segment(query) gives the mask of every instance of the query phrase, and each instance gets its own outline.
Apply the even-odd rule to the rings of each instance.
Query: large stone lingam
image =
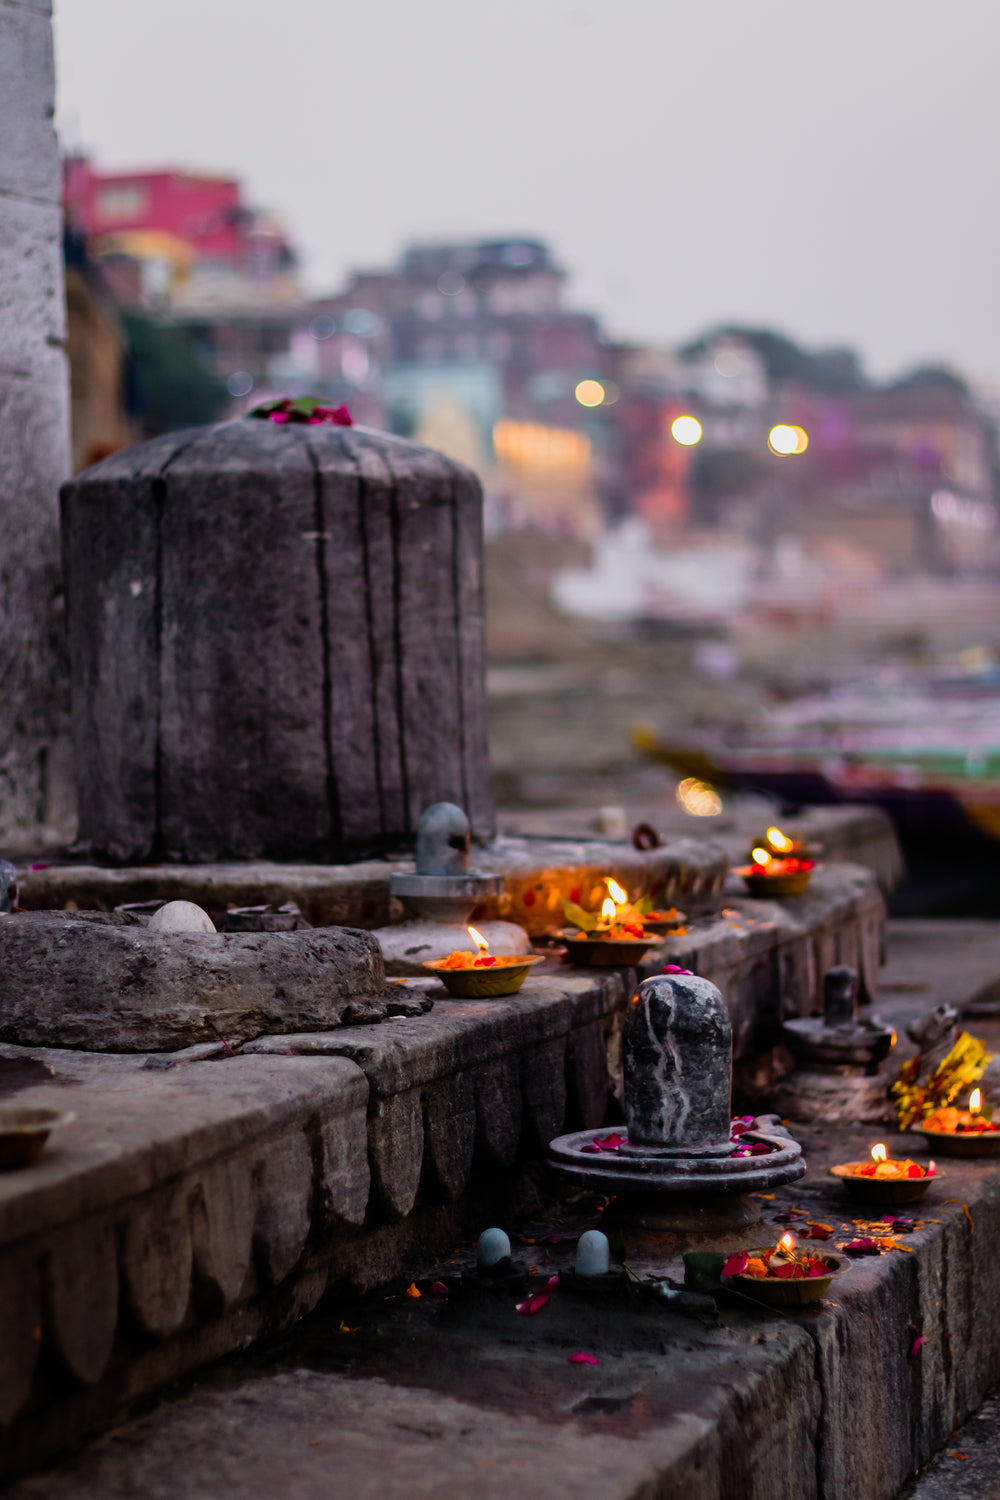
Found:
[[[442,799],[462,800],[478,837],[493,833],[484,690],[480,486],[472,472],[421,445],[362,428],[245,419],[169,434],[122,451],[77,475],[61,491],[81,846],[112,862],[255,860],[334,862],[407,847],[421,806]]]
[[[606,1216],[622,1225],[633,1249],[652,1235],[654,1242],[718,1240],[760,1219],[760,1206],[747,1196],[796,1180],[806,1171],[800,1148],[772,1115],[736,1138],[732,1138],[731,1103],[732,1026],[724,1000],[716,985],[691,974],[646,979],[630,1002],[623,1032],[624,1099],[628,1130],[625,1140],[604,1129],[582,1131],[559,1137],[550,1143],[550,1161],[560,1172],[591,1188],[617,1195]]]

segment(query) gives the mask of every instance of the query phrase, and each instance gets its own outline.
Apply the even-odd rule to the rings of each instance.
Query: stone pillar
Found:
[[[0,0],[0,673],[4,731],[0,745],[0,847],[9,852],[66,838],[72,831],[68,710],[68,669],[65,662],[59,560],[58,487],[69,471],[69,433],[58,145],[53,125],[54,79],[49,0]]]

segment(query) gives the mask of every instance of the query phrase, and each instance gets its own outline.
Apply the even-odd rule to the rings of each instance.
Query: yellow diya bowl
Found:
[[[894,1160],[882,1155],[868,1161],[848,1163],[832,1167],[829,1172],[841,1180],[850,1197],[860,1202],[895,1204],[912,1203],[922,1198],[931,1184],[941,1179],[943,1174],[936,1173],[933,1161],[927,1169],[909,1160]],[[918,1168],[920,1175],[909,1175],[912,1168]],[[873,1151],[883,1151],[884,1147],[875,1147]]]
[[[544,956],[497,956],[489,966],[480,966],[472,962],[480,956],[471,954],[453,954],[444,959],[424,962],[422,966],[442,981],[453,998],[495,998],[513,994],[520,990],[533,966],[544,961]],[[457,957],[467,957],[470,961],[467,965],[457,966],[451,962]]]
[[[0,1171],[16,1170],[35,1164],[40,1158],[52,1130],[57,1126],[71,1123],[75,1118],[74,1114],[41,1107],[0,1107]]]

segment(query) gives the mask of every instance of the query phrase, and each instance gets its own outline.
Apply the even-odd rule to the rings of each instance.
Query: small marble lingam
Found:
[[[876,1016],[861,1018],[858,1009],[859,974],[848,966],[835,966],[823,978],[823,1017],[795,1018],[782,1023],[782,1039],[796,1058],[797,1068],[782,1081],[775,1092],[775,1105],[784,1114],[805,1122],[872,1122],[891,1117],[885,1080],[880,1076],[880,1067],[895,1042],[895,1032]]]
[[[760,1202],[747,1196],[796,1180],[806,1171],[800,1147],[772,1116],[734,1135],[731,1114],[732,1027],[725,1003],[715,984],[694,975],[674,974],[646,979],[628,1005],[622,1041],[627,1136],[601,1129],[573,1132],[550,1142],[550,1164],[578,1183],[616,1196],[605,1217],[622,1228],[630,1250],[641,1249],[651,1241],[656,1249],[729,1240],[760,1219]]]
[[[465,812],[453,803],[441,802],[424,809],[417,826],[415,871],[393,873],[390,877],[390,894],[399,898],[411,915],[408,921],[374,930],[382,950],[387,974],[428,977],[424,964],[470,947],[467,922],[478,904],[503,894],[503,877],[469,870],[470,826]],[[528,954],[531,943],[525,930],[510,922],[481,920],[476,923],[495,957]]]

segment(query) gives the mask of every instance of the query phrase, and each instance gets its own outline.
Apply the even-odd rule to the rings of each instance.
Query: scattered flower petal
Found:
[[[693,975],[693,971],[681,967],[674,964],[668,964],[662,967],[661,973],[667,975]]]
[[[449,1289],[446,1284],[440,1281],[434,1281],[429,1288],[429,1296],[437,1300],[446,1300],[449,1296]]]
[[[406,1289],[405,1296],[415,1299],[421,1298],[422,1294],[415,1284],[411,1282],[410,1286]]]
[[[749,1262],[746,1253],[740,1252],[729,1257],[724,1264],[721,1271],[721,1276],[733,1276],[745,1274]]]
[[[851,1256],[873,1255],[880,1255],[880,1246],[874,1238],[868,1237],[861,1237],[848,1242],[841,1247]]]
[[[524,1301],[516,1305],[516,1312],[529,1316],[536,1314],[544,1308],[551,1299],[547,1294],[537,1293]]]
[[[567,1357],[567,1362],[574,1364],[596,1366],[600,1365],[597,1357],[585,1352],[578,1352]]]

